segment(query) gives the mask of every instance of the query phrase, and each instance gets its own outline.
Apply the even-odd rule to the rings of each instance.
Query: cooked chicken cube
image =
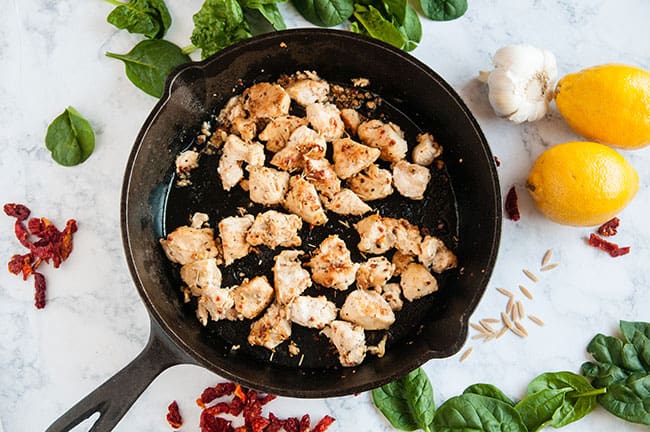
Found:
[[[334,104],[328,103],[323,104],[319,103],[314,103],[306,106],[306,116],[309,122],[316,131],[320,133],[323,138],[327,141],[331,141],[339,138],[344,134],[345,130],[344,123],[340,116],[340,112]]]
[[[248,339],[249,344],[254,345],[262,346],[270,350],[272,350],[286,340],[290,338],[291,334],[291,323],[288,318],[286,309],[277,303],[273,303],[266,311],[262,317],[251,325],[251,330]]]
[[[294,176],[290,180],[290,187],[289,191],[286,195],[283,204],[288,211],[301,217],[306,222],[312,225],[322,225],[326,223],[328,219],[324,210],[317,192],[314,186],[302,177]]]
[[[178,155],[175,161],[176,171],[177,175],[183,175],[189,173],[193,169],[199,167],[198,163],[199,153],[191,150],[187,150]]]
[[[403,306],[403,302],[401,298],[401,286],[397,283],[388,283],[383,288],[382,297],[387,301],[393,311],[400,311]]]
[[[293,131],[299,127],[307,125],[307,119],[289,115],[272,119],[258,136],[259,140],[266,142],[265,146],[267,150],[275,153],[285,147]]]
[[[355,226],[360,236],[360,241],[357,248],[363,253],[383,254],[394,246],[395,242],[395,238],[385,219],[376,213],[359,221]]]
[[[258,143],[247,143],[237,136],[230,134],[227,138],[223,148],[223,152],[217,170],[220,175],[224,189],[229,190],[239,182],[243,177],[242,163],[245,162],[252,166],[263,166],[265,158],[264,151],[264,147]]]
[[[232,130],[244,140],[249,141],[253,140],[257,134],[257,127],[255,119],[239,117],[232,120]]]
[[[231,290],[212,286],[205,290],[199,299],[196,313],[197,317],[203,326],[207,325],[208,317],[215,321],[231,318],[234,304],[234,301]]]
[[[182,226],[177,228],[168,235],[166,239],[160,239],[160,243],[167,257],[170,261],[184,265],[196,261],[211,258],[219,257],[220,253],[219,249],[215,241],[213,229],[209,228],[205,228],[197,229],[186,226]]]
[[[373,164],[380,154],[379,150],[356,142],[348,138],[344,138],[333,141],[333,154],[334,168],[338,176],[343,179],[351,177]]]
[[[312,271],[312,277],[313,281],[325,287],[333,288],[339,290],[346,290],[355,280],[355,276],[358,269],[359,265],[351,261],[350,253],[344,241],[340,239],[337,235],[329,235],[319,246],[315,251],[308,265],[309,265]]]
[[[246,236],[246,240],[251,246],[265,245],[273,249],[278,246],[289,247],[300,246],[302,241],[298,233],[302,226],[302,220],[297,215],[282,213],[274,210],[270,210],[263,213],[258,213]]]
[[[298,258],[303,252],[295,250],[284,250],[274,258],[275,263],[273,267],[275,292],[277,301],[282,304],[290,303],[293,299],[301,294],[307,288],[313,285],[309,272],[303,268]]]
[[[232,289],[232,294],[234,301],[235,310],[239,319],[243,318],[250,319],[254,318],[258,315],[270,304],[273,299],[274,294],[274,290],[265,276],[257,276],[250,280],[246,279],[238,286]]]
[[[396,125],[392,123],[385,123],[379,120],[370,120],[360,124],[357,130],[357,134],[364,144],[381,150],[381,159],[390,162],[396,162],[405,158],[408,149],[408,145],[400,128]]]
[[[348,295],[341,309],[340,314],[341,318],[358,325],[367,330],[377,330],[388,329],[395,320],[395,316],[390,306],[387,302],[378,292],[360,289],[357,289]]]
[[[181,278],[190,289],[193,296],[199,296],[205,293],[206,290],[213,287],[220,288],[221,286],[222,275],[217,265],[217,260],[213,258],[201,260],[186,264],[182,266],[180,272]]]
[[[324,157],[327,149],[327,144],[323,137],[315,131],[306,126],[300,126],[292,132],[286,146],[276,153],[271,160],[270,163],[282,170],[292,172],[303,168],[305,158],[319,159]]]
[[[357,134],[357,129],[361,122],[361,117],[358,111],[353,109],[345,108],[340,111],[340,116],[343,121],[345,128],[350,134],[355,135]]]
[[[315,77],[315,79],[311,78],[294,80],[285,86],[285,89],[291,98],[299,104],[305,107],[313,103],[324,102],[327,100],[330,88],[328,83]]]
[[[439,274],[448,269],[455,268],[457,265],[457,258],[455,254],[445,246],[444,242],[436,237],[430,236],[426,236],[421,243],[421,250],[419,256],[419,261],[426,267]]]
[[[338,350],[339,356],[339,360],[342,366],[346,367],[350,367],[358,365],[362,363],[365,357],[366,348],[364,328],[352,324],[348,322],[339,320],[335,320],[322,331],[330,340]]]
[[[272,168],[260,166],[250,166],[246,169],[249,171],[249,195],[251,201],[265,205],[272,205],[281,203],[288,189],[290,174],[284,171],[280,171]]]
[[[244,108],[249,114],[251,118],[255,119],[280,117],[289,113],[291,99],[285,90],[279,85],[266,82],[262,82],[247,88],[242,95]]]
[[[334,196],[329,202],[326,202],[325,206],[328,210],[341,215],[362,215],[371,211],[373,209],[369,206],[350,189],[343,188],[337,193]]]
[[[432,164],[434,160],[442,154],[442,147],[438,144],[430,133],[422,133],[417,135],[416,139],[418,143],[413,149],[412,154],[413,162],[419,165],[428,166]]]
[[[401,195],[414,200],[420,200],[424,198],[424,194],[428,185],[431,175],[428,168],[420,165],[409,163],[403,159],[393,166],[393,182],[395,187]]]
[[[383,257],[374,257],[363,263],[361,263],[356,275],[356,281],[359,288],[367,290],[373,288],[381,293],[382,288],[393,275],[394,270],[394,266],[387,258]]]
[[[221,110],[217,119],[220,124],[225,126],[229,125],[237,118],[243,118],[248,117],[246,113],[243,106],[243,101],[241,95],[237,95],[230,98],[226,104],[226,106]]]
[[[410,254],[397,250],[392,258],[392,262],[395,267],[394,274],[396,276],[400,275],[407,267],[410,263],[415,262],[415,255]]]
[[[200,212],[195,212],[192,216],[190,220],[190,227],[198,229],[208,225],[209,217],[207,214]]]
[[[331,199],[336,193],[340,191],[340,179],[338,178],[334,169],[327,159],[323,158],[317,159],[305,158],[303,173],[306,179],[315,186],[316,190],[324,196]]]
[[[321,329],[336,319],[337,313],[336,305],[332,302],[327,300],[325,296],[312,297],[308,296],[297,296],[289,306],[289,315],[292,322],[305,327]]]
[[[371,164],[368,168],[352,177],[347,180],[347,186],[357,194],[363,201],[371,201],[385,198],[389,196],[393,193],[392,178],[390,171],[381,168],[375,164]]]
[[[411,263],[401,275],[400,285],[404,296],[407,300],[412,301],[430,294],[438,290],[438,285],[436,280],[426,268],[421,264],[415,263]]]
[[[420,254],[420,245],[422,238],[418,227],[412,224],[405,219],[384,218],[385,222],[388,226],[394,236],[395,240],[394,247],[405,254],[416,255]]]
[[[231,264],[237,259],[244,257],[250,252],[250,244],[246,241],[247,234],[254,221],[254,216],[250,215],[246,215],[242,217],[233,216],[225,218],[218,224],[222,246],[225,265],[227,266]]]

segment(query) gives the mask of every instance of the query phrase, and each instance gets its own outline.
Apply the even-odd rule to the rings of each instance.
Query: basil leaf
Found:
[[[70,105],[63,113],[56,117],[48,127],[45,141],[47,150],[50,150],[53,159],[58,163],[64,166],[72,166],[77,165],[83,162],[94,152],[95,140],[94,132],[88,121],[76,110]]]
[[[317,26],[326,27],[334,26],[340,24],[351,17],[354,11],[354,0],[292,0],[292,3],[304,18]]]
[[[516,406],[514,402],[500,390],[496,386],[489,384],[474,384],[467,388],[462,394],[473,394],[480,395],[488,397],[499,400],[512,406]]]
[[[422,8],[424,15],[432,20],[441,21],[453,20],[462,16],[466,12],[468,5],[466,0],[420,0],[420,4]]]
[[[163,37],[171,25],[171,17],[164,1],[165,0],[130,0],[127,4],[116,0],[106,0],[117,6],[108,16],[107,21],[120,29],[124,29],[131,33],[142,34],[148,38],[153,39],[158,39]]]
[[[148,94],[158,98],[162,96],[166,79],[172,69],[179,65],[192,61],[189,57],[183,53],[179,47],[165,40],[145,40],[138,43],[128,54],[118,54],[107,52],[106,55],[124,62],[127,76],[132,83]]]
[[[240,5],[245,8],[256,10],[272,25],[275,30],[282,30],[286,29],[286,25],[275,1],[255,0],[241,0]]]
[[[373,402],[391,424],[397,429],[411,431],[417,429],[429,430],[429,426],[433,420],[435,409],[433,394],[433,390],[426,374],[422,369],[418,368],[400,379],[373,390],[372,395]]]
[[[528,432],[520,414],[509,404],[493,398],[475,394],[463,394],[463,395],[451,398],[441,405],[436,412],[432,425],[435,432]]]
[[[598,398],[598,402],[608,411],[618,417],[631,422],[650,425],[650,375],[639,373],[634,373],[624,381],[614,384],[607,388],[607,392]]]
[[[650,372],[650,323],[640,322],[634,322],[620,321],[620,327],[623,335],[627,341],[633,345],[644,365],[645,371]]]
[[[565,401],[565,394],[572,390],[568,389],[544,389],[529,395],[515,405],[515,409],[519,412],[526,425],[529,432],[537,431],[542,429],[550,423],[554,415],[561,407]]]
[[[236,0],[206,0],[199,11],[193,17],[194,24],[195,26],[191,36],[191,41],[194,46],[202,50],[202,58],[204,59],[224,48],[241,40],[249,38],[252,36],[247,22],[244,18],[242,7]]]
[[[407,44],[407,37],[392,23],[383,17],[380,11],[372,6],[364,6],[359,4],[355,4],[354,9],[354,17],[369,35],[375,38],[401,49]]]

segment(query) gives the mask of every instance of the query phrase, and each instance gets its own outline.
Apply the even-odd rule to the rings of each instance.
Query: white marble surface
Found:
[[[47,309],[34,310],[31,284],[0,270],[0,432],[42,431],[60,414],[134,358],[143,347],[148,335],[148,317],[126,269],[119,231],[120,187],[125,161],[141,124],[156,101],[132,86],[123,73],[123,65],[104,56],[104,51],[125,52],[139,39],[105,23],[111,5],[100,1],[44,0],[3,0],[0,24],[0,201],[28,203],[36,215],[45,215],[61,226],[72,216],[80,222],[73,255],[58,271],[44,270],[49,284]],[[504,298],[493,288],[500,286],[514,290],[525,281],[521,268],[538,269],[544,250],[552,248],[560,268],[546,274],[538,284],[527,283],[537,296],[525,306],[548,323],[542,328],[529,324],[530,337],[523,340],[511,334],[487,345],[469,341],[475,352],[462,364],[457,357],[427,362],[425,368],[434,386],[437,404],[462,391],[469,383],[492,382],[514,397],[522,397],[528,382],[541,371],[576,370],[587,358],[584,347],[596,332],[614,332],[619,319],[650,321],[650,283],[646,273],[650,255],[650,149],[624,154],[638,170],[642,184],[635,200],[621,215],[622,227],[615,241],[633,246],[631,255],[615,259],[585,245],[590,229],[561,227],[542,218],[524,193],[520,193],[522,219],[518,222],[504,221],[500,255],[489,287],[474,317],[494,316],[504,308]],[[503,45],[525,42],[549,49],[557,55],[560,75],[606,62],[624,62],[650,68],[649,36],[650,6],[646,0],[606,1],[531,0],[511,1],[473,0],[465,17],[449,23],[424,21],[424,40],[413,54],[446,78],[470,106],[502,164],[498,171],[504,193],[513,183],[522,186],[531,162],[548,146],[576,138],[553,107],[548,117],[534,124],[517,126],[494,117],[488,104],[485,88],[473,79],[479,69],[489,67],[491,53]],[[198,413],[193,401],[201,389],[220,379],[200,367],[183,365],[169,369],[152,383],[116,428],[120,431],[170,430],[164,419],[167,403],[176,398],[187,419],[183,431],[197,431]],[[69,169],[54,164],[43,144],[47,124],[68,105],[73,105],[89,119],[97,134],[96,152],[82,165]],[[297,401],[282,398],[272,406],[281,417],[309,412],[314,419],[328,413],[338,419],[332,431],[389,431],[389,427],[371,405],[368,393],[354,397]],[[175,21],[168,38],[182,46],[188,43],[192,13],[200,8],[201,0],[167,0]],[[565,431],[623,430],[636,432],[646,429],[623,422],[599,409]],[[12,219],[0,215],[0,262],[22,249],[12,235]],[[286,6],[289,27],[307,25]]]

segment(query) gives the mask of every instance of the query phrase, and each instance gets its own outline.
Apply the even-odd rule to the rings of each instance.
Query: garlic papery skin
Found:
[[[540,120],[547,113],[549,104],[553,97],[554,91],[554,84],[557,77],[557,65],[555,57],[550,51],[527,45],[511,45],[499,49],[495,54],[493,60],[495,70],[480,73],[479,79],[488,83],[489,102],[497,115],[517,123]]]

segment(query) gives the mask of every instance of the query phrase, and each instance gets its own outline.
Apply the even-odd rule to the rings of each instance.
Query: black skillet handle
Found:
[[[156,322],[152,320],[149,340],[143,351],[130,363],[70,409],[51,425],[45,432],[67,432],[96,412],[100,412],[100,416],[88,432],[108,432],[113,429],[140,395],[161,372],[174,365],[182,363],[193,363],[191,359],[177,348],[173,344],[161,330]]]

